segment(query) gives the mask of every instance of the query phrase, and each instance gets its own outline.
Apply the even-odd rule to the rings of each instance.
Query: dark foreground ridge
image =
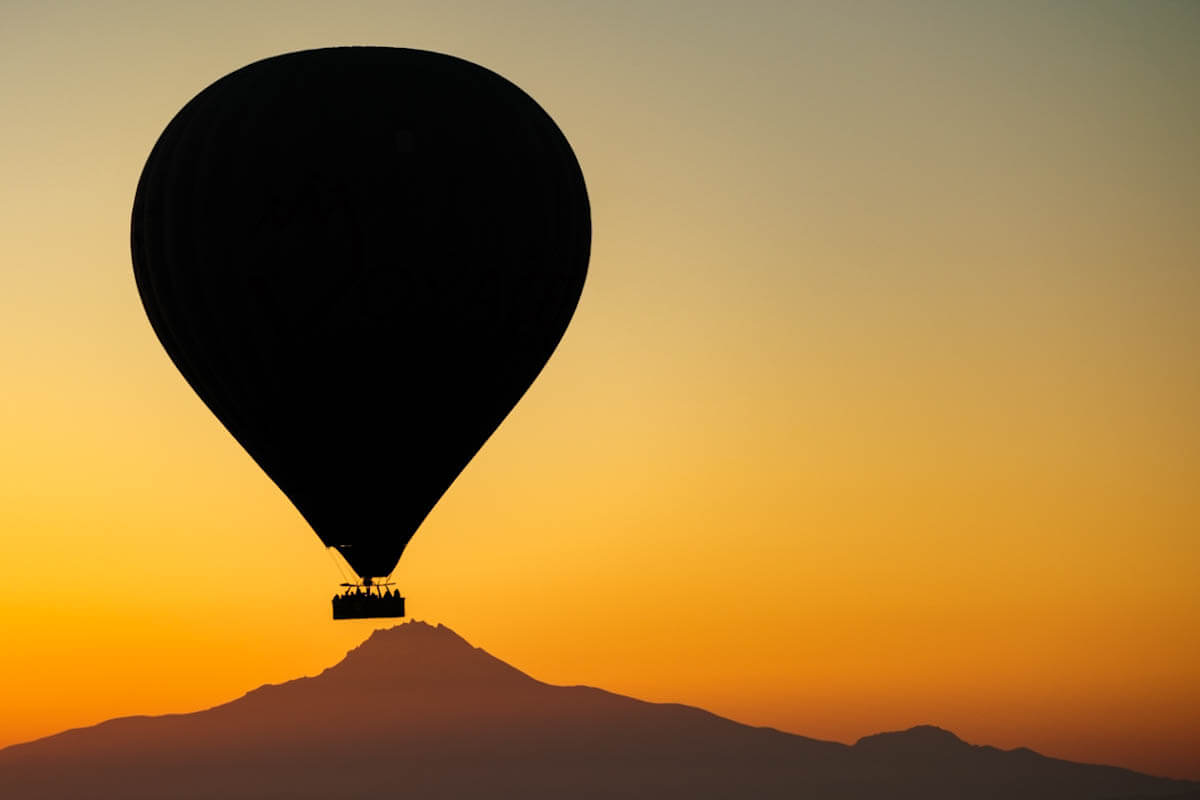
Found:
[[[592,688],[551,686],[538,681],[471,645],[447,628],[412,622],[376,632],[337,664],[317,676],[259,688],[230,703],[197,713],[118,719],[0,750],[0,797],[9,798],[525,798],[816,798],[834,800],[873,798],[1060,800],[1200,797],[1200,784],[1151,777],[1120,768],[1079,764],[1044,757],[1024,748],[1010,751],[967,744],[949,732],[930,726],[866,737],[850,746],[743,725],[688,706],[648,703]]]

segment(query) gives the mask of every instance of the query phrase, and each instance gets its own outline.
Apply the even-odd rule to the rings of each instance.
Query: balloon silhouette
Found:
[[[187,104],[161,133],[140,176],[132,216],[132,258],[138,289],[151,325],[173,362],[203,401],[300,511],[326,546],[336,548],[366,582],[390,574],[422,520],[539,374],[569,324],[583,287],[590,248],[590,213],[582,172],[566,139],[548,115],[517,86],[478,65],[442,54],[399,48],[353,47],[295,52],[255,62],[215,82]]]

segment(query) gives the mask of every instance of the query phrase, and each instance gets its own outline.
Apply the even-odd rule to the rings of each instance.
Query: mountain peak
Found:
[[[885,732],[862,737],[856,742],[855,747],[867,750],[888,750],[913,754],[941,754],[946,752],[972,747],[952,732],[933,725],[919,725],[902,731]]]
[[[387,628],[380,628],[373,631],[370,636],[350,651],[348,655],[357,651],[402,647],[439,646],[458,646],[474,649],[468,642],[448,627],[440,623],[433,625],[423,621],[411,619]]]
[[[471,644],[444,624],[431,625],[421,621],[411,620],[392,627],[377,629],[362,643],[348,652],[342,661],[324,671],[320,678],[351,680],[358,684],[374,687],[457,686],[508,684],[515,682],[535,682],[530,677]]]

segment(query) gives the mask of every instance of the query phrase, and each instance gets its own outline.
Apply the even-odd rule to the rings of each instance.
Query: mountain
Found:
[[[374,634],[321,675],[261,687],[232,702],[196,713],[118,719],[0,750],[0,798],[524,798],[826,798],[1017,799],[1167,798],[1200,792],[1200,784],[1156,778],[1117,768],[1078,764],[1044,757],[1025,749],[1007,751],[967,744],[945,730],[929,726],[865,737],[850,746],[744,725],[689,706],[649,703],[587,687],[547,686],[471,645],[446,627],[410,622]]]

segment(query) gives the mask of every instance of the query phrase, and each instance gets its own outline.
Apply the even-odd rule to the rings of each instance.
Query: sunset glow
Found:
[[[540,378],[427,519],[394,573],[414,618],[440,622],[543,682],[594,685],[647,700],[688,703],[745,722],[838,741],[929,722],[974,742],[1200,780],[1200,102],[1200,6],[1185,4],[920,4],[907,12],[892,4],[717,3],[584,5],[534,2],[442,6],[367,1],[343,7],[311,3],[177,5],[9,3],[0,17],[0,361],[5,375],[0,400],[0,746],[119,716],[196,710],[331,665],[378,625],[329,619],[341,566],[180,377],[152,333],[134,287],[128,240],[133,188],[153,141],[182,104],[216,78],[265,55],[334,44],[386,44],[451,52],[500,72],[537,98],[570,138],[589,185],[594,233],[591,268],[575,318]]]

